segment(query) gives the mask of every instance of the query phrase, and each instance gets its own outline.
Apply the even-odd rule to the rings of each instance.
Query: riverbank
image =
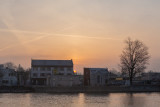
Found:
[[[35,87],[33,88],[34,92],[41,93],[114,93],[118,92],[116,93],[121,92],[160,92],[160,86],[107,86],[103,87],[51,87],[53,88],[49,87]]]
[[[0,93],[117,93],[122,92],[126,93],[131,92],[160,92],[160,86],[112,86],[96,87],[85,87],[81,86],[75,87],[47,87],[39,86],[36,86],[32,87],[0,87]]]
[[[31,87],[15,86],[11,87],[7,86],[1,86],[0,89],[0,93],[27,93],[34,92],[34,89]]]

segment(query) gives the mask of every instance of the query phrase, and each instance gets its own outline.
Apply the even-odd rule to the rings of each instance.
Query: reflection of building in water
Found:
[[[75,76],[74,74],[73,67],[73,61],[71,60],[32,60],[31,78],[32,84],[33,85],[44,85],[53,86],[51,87],[56,86],[71,86],[77,83],[77,85],[80,84],[80,79],[79,79],[80,77],[79,76]]]
[[[87,86],[103,86],[107,84],[108,78],[108,73],[109,75],[108,70],[107,68],[84,68],[84,85]]]

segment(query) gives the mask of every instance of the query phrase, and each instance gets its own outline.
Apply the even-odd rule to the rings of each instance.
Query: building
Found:
[[[2,65],[0,65],[0,86],[16,86],[17,84],[17,79],[15,70],[13,69],[6,68]]]
[[[43,85],[47,86],[45,85],[50,84],[46,82],[48,81],[47,78],[51,78],[52,76],[54,79],[53,75],[62,75],[60,76],[65,75],[65,76],[68,75],[74,75],[73,68],[73,61],[71,60],[32,60],[31,67],[31,81],[32,85]],[[58,78],[57,76],[56,78]]]
[[[142,73],[141,76],[141,80],[145,80],[156,81],[160,81],[160,73],[158,72],[149,72],[147,73]]]
[[[87,86],[105,86],[106,85],[109,78],[108,77],[108,73],[109,75],[108,70],[107,68],[84,68],[84,85]]]
[[[19,64],[19,66],[16,73],[17,75],[17,85],[20,86],[30,86],[30,69],[24,70]]]

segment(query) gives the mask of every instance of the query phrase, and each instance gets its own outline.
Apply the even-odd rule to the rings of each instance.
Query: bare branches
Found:
[[[138,73],[143,72],[146,68],[146,64],[147,66],[150,57],[148,51],[148,47],[144,45],[141,41],[137,40],[134,41],[129,38],[125,41],[126,46],[122,52],[121,56],[120,57],[121,64],[120,65],[122,72],[125,73],[123,72],[127,73],[130,79],[131,84],[132,84],[132,80],[136,75]]]

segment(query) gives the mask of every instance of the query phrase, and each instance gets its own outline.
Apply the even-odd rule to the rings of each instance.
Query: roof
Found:
[[[83,68],[85,69],[89,69],[91,73],[108,73],[108,69],[106,68]]]
[[[32,60],[32,66],[73,66],[73,61],[71,60]]]

